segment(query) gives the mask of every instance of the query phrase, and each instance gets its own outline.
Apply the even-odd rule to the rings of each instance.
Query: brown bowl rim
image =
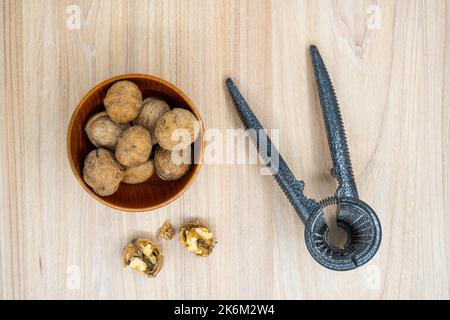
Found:
[[[169,204],[181,196],[193,183],[197,177],[200,170],[203,164],[203,155],[205,143],[204,140],[204,128],[203,121],[197,109],[194,104],[183,91],[171,83],[159,77],[148,74],[134,73],[122,74],[105,80],[97,84],[84,95],[73,111],[67,128],[66,137],[66,150],[69,163],[73,174],[80,185],[95,199],[101,203],[111,208],[129,213],[135,213],[152,211],[163,207]],[[197,164],[191,177],[183,187],[175,194],[167,200],[157,205],[141,208],[131,208],[113,204],[107,201],[102,197],[96,194],[84,181],[78,173],[72,158],[70,150],[70,135],[77,112],[89,97],[101,87],[110,83],[122,80],[131,80],[138,78],[156,81],[163,85],[168,87],[173,90],[182,97],[182,98],[189,106],[200,123],[200,152]]]

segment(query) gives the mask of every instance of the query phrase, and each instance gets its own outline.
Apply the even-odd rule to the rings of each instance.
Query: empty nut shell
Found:
[[[116,192],[123,178],[124,172],[122,167],[116,160],[113,153],[109,150],[100,148],[90,152],[85,159],[83,171],[83,180],[92,188],[94,192],[101,196],[108,196]]]
[[[149,179],[153,174],[155,170],[154,163],[153,165],[153,160],[149,160],[149,161],[143,163],[143,164],[132,167],[130,167],[126,168],[124,175],[123,182],[129,184],[137,184],[142,183]]]
[[[135,239],[128,243],[125,247],[123,253],[123,261],[124,267],[129,266],[133,269],[138,271],[144,274],[149,277],[154,277],[158,274],[161,269],[163,265],[164,257],[160,248],[154,243],[150,240],[146,239]]]
[[[129,167],[140,165],[148,160],[151,152],[152,146],[150,134],[148,130],[140,126],[133,126],[126,130],[119,136],[116,148],[115,155],[117,160],[124,166]]]
[[[153,97],[149,97],[144,100],[139,114],[133,123],[136,125],[139,125],[149,130],[151,135],[152,143],[154,145],[158,143],[158,141],[155,135],[155,127],[157,122],[160,117],[170,110],[169,105],[163,100]]]
[[[110,119],[106,112],[101,112],[92,116],[88,121],[85,128],[86,133],[92,144],[98,148],[101,147],[107,148],[114,151],[118,138],[123,131],[131,126],[128,124],[120,124],[116,123]]]
[[[203,225],[198,222],[194,223],[185,224],[180,227],[179,240],[185,247],[189,251],[194,253],[199,256],[205,257],[209,255],[212,251],[215,245],[215,241],[212,233],[209,228]]]
[[[162,115],[157,122],[155,128],[155,135],[158,142],[161,147],[168,150],[172,150],[177,146],[181,148],[186,147],[195,141],[199,132],[199,124],[194,114],[187,110],[179,108],[175,108]]]
[[[113,84],[109,89],[104,100],[104,105],[109,116],[115,123],[127,123],[133,120],[138,116],[142,102],[142,94],[137,85],[131,81],[123,80],[124,81],[119,81]]]
[[[189,170],[191,166],[191,157],[190,153],[191,151],[190,147],[180,150],[177,149],[172,151],[164,149],[158,146],[155,152],[154,161],[155,166],[157,174],[161,179],[166,180],[176,180],[180,178],[186,174]]]

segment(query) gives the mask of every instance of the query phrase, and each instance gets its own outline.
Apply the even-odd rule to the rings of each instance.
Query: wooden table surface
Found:
[[[131,299],[290,298],[311,299],[334,298],[355,299],[433,298],[450,299],[450,1],[438,0],[363,1],[186,0],[172,1],[0,0],[0,298],[76,299],[121,298]],[[361,197],[377,211],[383,228],[383,239],[377,256],[358,270],[338,273],[321,267],[310,256],[304,244],[302,224],[272,177],[260,175],[260,165],[206,164],[192,187],[178,201],[151,213],[129,214],[110,209],[93,200],[76,181],[67,162],[65,141],[67,124],[76,104],[93,85],[111,76],[133,72],[157,75],[179,86],[194,102],[202,114],[207,129],[215,128],[224,134],[229,129],[242,127],[224,85],[225,76],[232,76],[266,128],[279,129],[279,149],[296,175],[306,181],[306,195],[317,199],[334,193],[336,182],[329,174],[331,163],[308,54],[308,45],[317,44],[328,66],[342,109],[354,170]],[[205,259],[195,258],[175,241],[162,243],[167,262],[156,279],[147,279],[121,266],[121,249],[132,237],[152,235],[168,217],[175,226],[198,217],[213,229],[219,242],[212,255]]]

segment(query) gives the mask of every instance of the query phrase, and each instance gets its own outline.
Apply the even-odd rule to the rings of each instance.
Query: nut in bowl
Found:
[[[85,95],[74,111],[67,130],[67,155],[72,170],[77,180],[86,191],[97,200],[108,206],[119,210],[137,212],[153,210],[166,205],[177,198],[192,184],[202,165],[204,142],[203,124],[199,113],[193,104],[183,92],[172,84],[154,76],[142,74],[128,74],[109,79],[97,85]],[[154,169],[153,160],[156,149],[161,147],[154,140],[157,123],[154,118],[168,112],[167,106],[171,109],[182,109],[188,111],[196,120],[197,131],[193,143],[187,147],[191,149],[192,162],[184,174],[175,180],[161,178]],[[101,171],[103,164],[102,159],[92,159],[95,154],[108,153],[107,163],[110,167],[121,166],[123,170],[117,170],[117,175]],[[85,169],[85,159],[93,150],[100,150],[89,157],[89,166]],[[160,108],[152,114],[148,109],[153,105]],[[124,176],[117,187],[116,180]],[[110,181],[116,185],[110,186]],[[127,86],[121,87],[121,83]],[[165,101],[164,105],[159,101]]]

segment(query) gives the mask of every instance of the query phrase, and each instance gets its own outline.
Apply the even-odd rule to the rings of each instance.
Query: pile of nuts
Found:
[[[134,239],[124,247],[123,254],[123,261],[124,267],[128,266],[133,269],[149,277],[155,277],[161,269],[164,261],[163,253],[158,245],[149,239]],[[210,255],[216,243],[213,235],[209,228],[198,222],[185,224],[181,225],[178,239],[181,244],[189,251],[200,257],[206,257]],[[168,220],[157,230],[157,237],[161,239],[172,240],[175,234],[175,230]]]
[[[113,84],[107,92],[104,102],[106,111],[95,114],[88,121],[85,128],[88,138],[97,149],[89,153],[85,159],[83,171],[83,179],[99,196],[109,196],[116,192],[121,182],[129,184],[136,184],[145,182],[156,172],[159,177],[164,180],[175,180],[180,178],[188,172],[191,166],[191,145],[196,139],[199,132],[196,118],[190,111],[179,108],[172,109],[165,101],[154,97],[149,97],[143,100],[142,94],[138,86],[131,81],[123,80]],[[152,148],[156,149],[152,158]]]

